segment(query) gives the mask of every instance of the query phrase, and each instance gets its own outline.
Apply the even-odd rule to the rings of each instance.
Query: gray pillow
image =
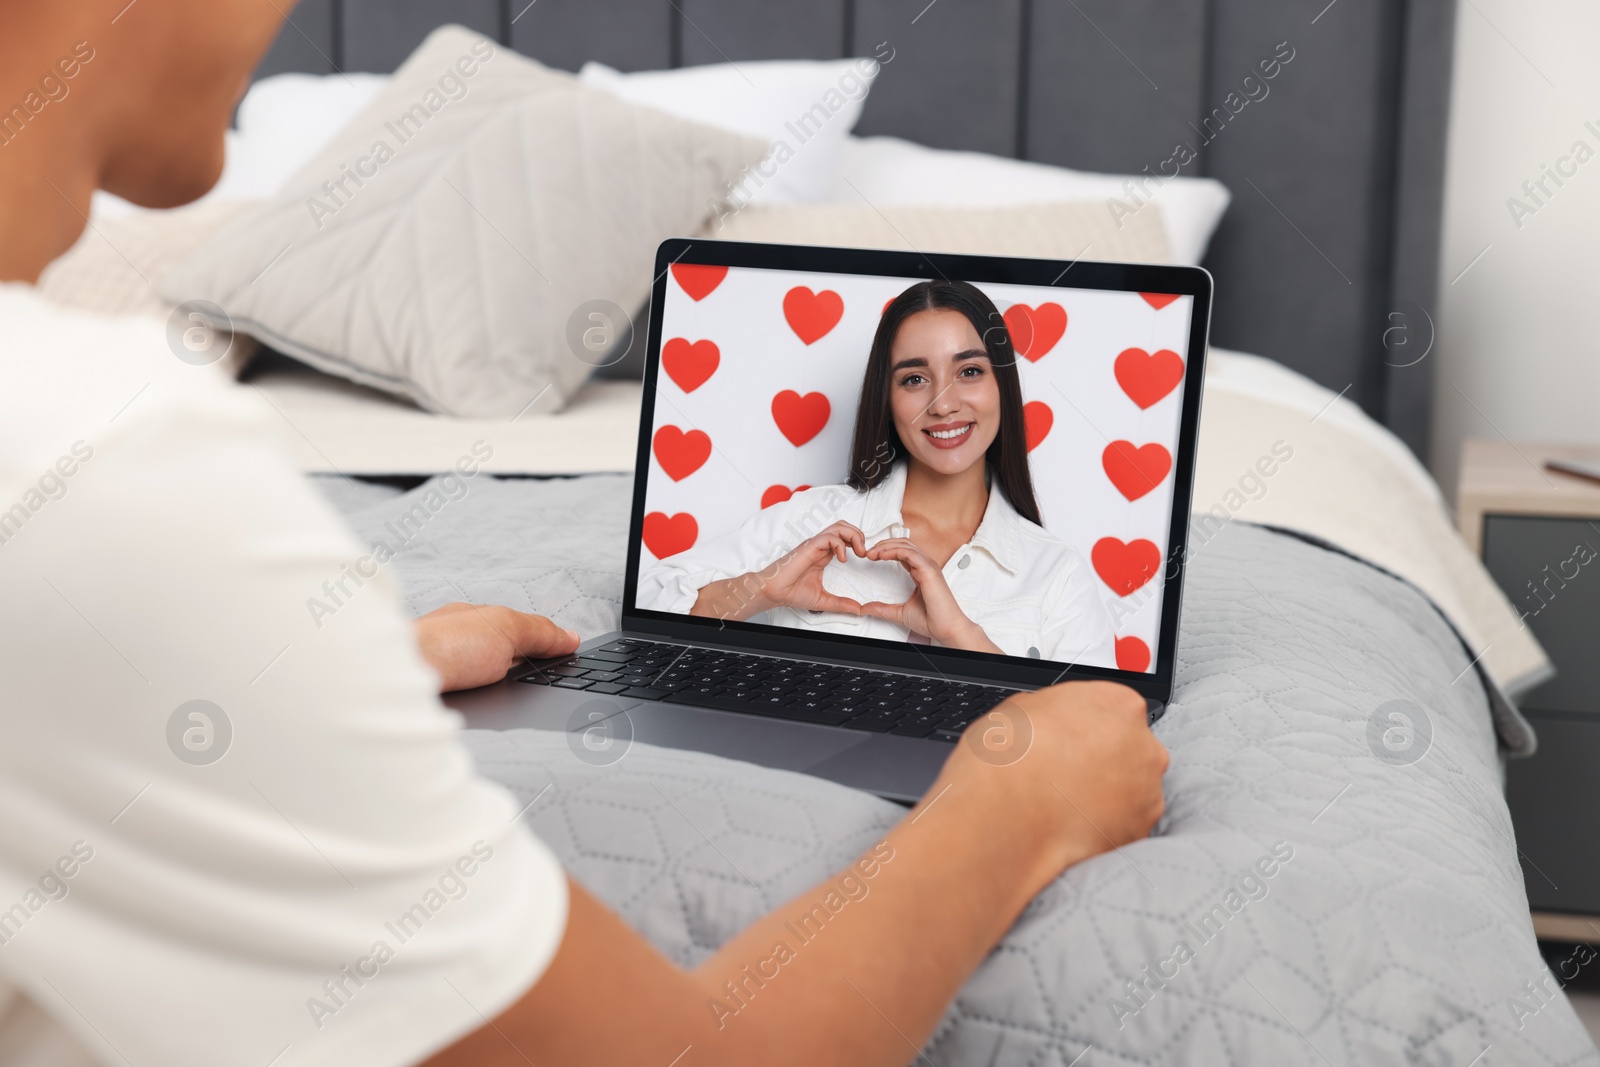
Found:
[[[505,417],[558,410],[604,356],[584,344],[598,301],[633,313],[648,298],[655,248],[664,238],[695,233],[713,210],[726,183],[769,151],[760,139],[690,123],[583,86],[573,76],[543,67],[461,27],[436,29],[400,69],[383,92],[269,202],[214,237],[162,278],[160,292],[175,303],[203,298],[225,309],[235,329],[330,373],[409,398],[428,410],[464,416]]]

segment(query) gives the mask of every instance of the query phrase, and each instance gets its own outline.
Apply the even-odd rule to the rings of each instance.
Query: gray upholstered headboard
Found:
[[[302,0],[261,72],[392,69],[438,23],[463,22],[547,64],[574,70],[590,57],[626,70],[769,58],[829,58],[872,53],[880,41],[895,49],[867,102],[857,133],[895,135],[936,147],[972,149],[1092,170],[1155,173],[1181,143],[1199,155],[1182,172],[1217,177],[1235,194],[1205,264],[1217,278],[1213,343],[1272,357],[1354,399],[1422,454],[1429,440],[1431,361],[1414,362],[1429,346],[1436,284],[1455,0],[582,0]],[[1246,103],[1245,79],[1285,41],[1295,54],[1261,98]]]

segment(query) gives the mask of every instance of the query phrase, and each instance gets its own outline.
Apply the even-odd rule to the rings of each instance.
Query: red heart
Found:
[[[1106,474],[1116,488],[1130,501],[1138,499],[1157,487],[1171,470],[1171,455],[1161,444],[1152,443],[1136,448],[1130,441],[1118,440],[1107,446],[1102,454],[1102,463]]]
[[[728,266],[672,263],[670,267],[671,273],[685,293],[693,300],[698,302],[717,288],[728,273]]]
[[[1053,410],[1042,401],[1031,401],[1024,405],[1024,417],[1026,450],[1030,452],[1047,437],[1053,426]]]
[[[1142,409],[1148,409],[1172,392],[1182,380],[1185,370],[1183,360],[1174,351],[1163,349],[1151,354],[1140,348],[1128,348],[1118,356],[1114,364],[1114,374],[1123,391]]]
[[[691,343],[684,338],[672,338],[664,344],[662,352],[662,366],[675,383],[686,393],[692,392],[707,381],[718,368],[720,361],[720,351],[714,342],[706,340]]]
[[[694,545],[698,536],[698,525],[693,515],[688,513],[680,513],[670,516],[662,512],[653,512],[646,515],[643,521],[642,535],[645,546],[658,559],[664,559],[686,550]]]
[[[777,503],[789,500],[793,494],[809,489],[810,485],[800,485],[792,489],[780,484],[769,486],[763,493],[761,499],[761,508],[764,509]]]
[[[804,445],[820,433],[830,419],[831,407],[827,397],[819,392],[812,392],[802,396],[793,390],[784,390],[775,396],[771,405],[773,418],[783,435],[797,447]]]
[[[698,430],[692,430],[685,433],[675,426],[666,425],[658,429],[653,438],[654,453],[661,468],[675,481],[681,481],[699,469],[710,456],[713,446],[708,435]]]
[[[844,307],[842,299],[838,293],[830,290],[813,293],[808,287],[798,286],[789,290],[783,301],[783,310],[789,325],[804,344],[810,345],[830,332],[842,318]]]
[[[1177,300],[1181,294],[1140,293],[1141,297],[1156,310],[1160,310]]]
[[[1126,597],[1148,582],[1160,569],[1161,557],[1159,549],[1149,540],[1141,539],[1126,543],[1114,537],[1104,537],[1097,541],[1091,551],[1092,565],[1103,582],[1120,596]]]
[[[1033,308],[1023,304],[1014,304],[1005,311],[1003,318],[1017,354],[1035,362],[1051,351],[1064,334],[1068,321],[1067,313],[1059,303],[1049,302]]]
[[[1117,666],[1123,670],[1143,672],[1148,670],[1151,658],[1149,647],[1138,637],[1123,637],[1115,639],[1115,654]]]

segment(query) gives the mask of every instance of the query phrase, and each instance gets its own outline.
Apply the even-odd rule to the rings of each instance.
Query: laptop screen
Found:
[[[740,624],[1141,673],[1155,671],[1162,637],[1163,573],[1172,523],[1195,295],[921,277],[673,263],[657,293],[659,363],[647,411],[649,461],[641,467],[643,511],[633,609]]]

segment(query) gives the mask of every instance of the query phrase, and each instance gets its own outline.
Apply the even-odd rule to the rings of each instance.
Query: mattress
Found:
[[[1474,657],[1429,599],[1405,580],[1301,538],[1237,521],[1224,526],[1190,562],[1173,702],[1155,730],[1172,753],[1166,817],[1153,838],[1073,867],[1035,901],[954,1000],[923,1054],[933,1064],[1597,1063],[1600,1058],[1566,999],[1544,980],[1500,779],[1499,748],[1520,745],[1514,722],[1497,725]],[[582,762],[558,734],[467,732],[478,766],[529,804],[531,824],[576,876],[675,961],[691,966],[750,921],[847,862],[904,812],[894,804],[814,778],[638,744],[608,768]],[[468,491],[438,511],[391,563],[416,614],[460,598],[540,611],[590,637],[615,626],[619,616],[630,478],[606,475],[564,479],[473,479]],[[317,479],[362,538],[377,540],[415,493],[336,478]],[[1388,712],[1402,707],[1416,724],[1407,746],[1387,740]],[[1263,857],[1276,857],[1274,877],[1247,879]]]

